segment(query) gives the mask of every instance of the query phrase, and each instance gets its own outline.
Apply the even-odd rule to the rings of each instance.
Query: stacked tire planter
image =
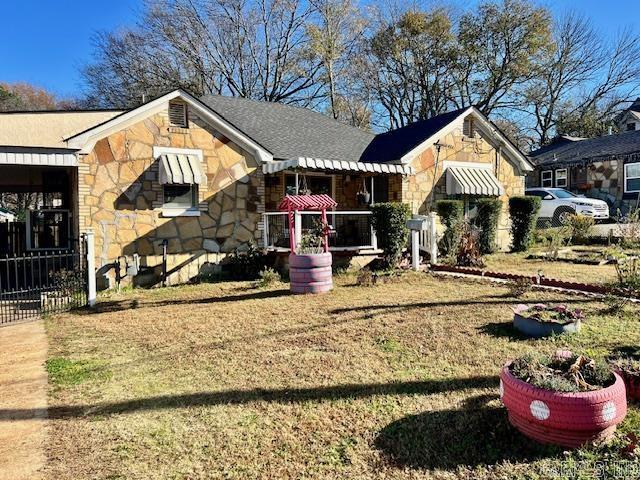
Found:
[[[571,393],[558,392],[542,389],[525,382],[512,375],[509,362],[503,368],[500,375],[500,397],[508,411],[510,423],[526,436],[542,443],[548,443],[570,448],[576,448],[587,443],[607,439],[615,432],[617,424],[621,422],[626,415],[627,409],[625,386],[623,379],[616,372],[614,385],[595,391]]]
[[[290,287],[292,293],[325,293],[331,291],[333,287],[332,276],[332,254],[328,252],[319,254],[289,254],[289,263]]]

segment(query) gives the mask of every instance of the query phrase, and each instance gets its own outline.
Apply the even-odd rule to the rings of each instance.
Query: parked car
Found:
[[[562,225],[566,224],[570,216],[576,214],[580,214],[591,217],[597,220],[605,220],[609,218],[609,207],[607,203],[601,200],[576,195],[571,192],[561,188],[532,188],[525,190],[526,195],[537,196],[541,198],[541,208],[539,213],[539,217],[544,218],[551,218],[554,225]]]

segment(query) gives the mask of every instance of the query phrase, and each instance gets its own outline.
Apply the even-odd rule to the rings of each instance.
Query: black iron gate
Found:
[[[44,314],[56,313],[87,305],[87,287],[86,246],[83,238],[75,249],[62,251],[30,252],[20,255],[8,255],[0,256],[0,325],[39,317]]]

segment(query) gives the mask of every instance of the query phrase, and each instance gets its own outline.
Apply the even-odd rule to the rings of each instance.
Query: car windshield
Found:
[[[576,197],[576,195],[566,190],[562,189],[555,189],[550,191],[556,198],[564,199],[567,198],[572,198]]]

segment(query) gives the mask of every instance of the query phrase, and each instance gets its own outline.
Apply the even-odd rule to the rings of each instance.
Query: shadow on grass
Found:
[[[510,307],[514,305],[514,301],[508,301],[503,295],[487,295],[469,299],[457,299],[450,301],[432,301],[413,303],[391,305],[387,304],[367,305],[338,308],[328,311],[332,314],[342,314],[356,312],[361,312],[368,316],[379,314],[395,313],[413,309],[421,309],[439,307],[466,307],[478,305],[502,305]],[[559,298],[546,300],[547,303],[557,302],[563,304],[578,303],[583,303],[588,300],[582,298]],[[532,300],[530,303],[537,303]]]
[[[282,297],[292,295],[289,289],[255,291],[250,293],[200,298],[169,299],[154,301],[139,301],[139,299],[129,299],[102,301],[96,303],[95,307],[80,309],[73,312],[79,315],[89,315],[114,312],[139,308],[151,308],[176,305],[197,305],[221,303],[226,303],[249,300],[257,300]]]
[[[189,393],[190,394],[157,396],[118,402],[61,406],[49,408],[47,414],[49,419],[67,419],[79,417],[92,417],[136,412],[219,405],[240,405],[255,402],[263,402],[287,404],[298,403],[356,399],[382,395],[425,395],[469,389],[491,388],[498,389],[498,376],[477,376],[477,377],[434,380],[363,384],[349,384],[308,388],[299,388],[236,390]],[[5,409],[0,411],[0,422],[34,418],[36,409]]]
[[[380,431],[374,443],[387,457],[396,466],[418,469],[448,469],[459,466],[475,466],[487,464],[494,464],[501,461],[529,461],[561,452],[557,447],[544,446],[526,438],[509,424],[506,411],[503,407],[487,406],[488,401],[497,398],[491,394],[469,398],[463,408],[459,410],[434,411],[405,417],[390,424]]]
[[[496,338],[508,338],[509,340],[516,341],[532,340],[533,339],[519,331],[514,327],[512,322],[495,322],[491,323],[488,323],[477,328],[478,332],[489,335]]]

